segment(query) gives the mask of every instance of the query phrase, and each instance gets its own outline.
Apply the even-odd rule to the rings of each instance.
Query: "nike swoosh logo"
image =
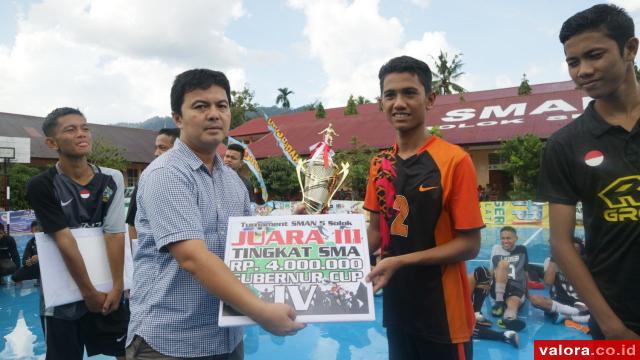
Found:
[[[424,192],[438,188],[436,187],[438,186],[434,186],[426,187],[422,185],[420,185],[418,189],[420,192]]]
[[[121,337],[116,339],[116,342],[120,342],[125,339],[127,335],[125,333],[125,335]]]
[[[63,207],[67,205],[71,202],[72,202],[73,198],[71,198],[71,199],[65,202],[61,202],[61,206],[63,206]]]

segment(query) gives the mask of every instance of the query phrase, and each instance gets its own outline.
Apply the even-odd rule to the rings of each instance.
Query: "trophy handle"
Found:
[[[296,168],[296,172],[298,180],[302,195],[302,203],[306,203],[305,199],[305,195],[304,186],[302,182],[302,179],[301,174],[304,173],[303,165],[303,161],[299,159],[297,162]]]
[[[341,179],[340,179],[332,192],[329,197],[327,203],[329,205],[333,197],[338,190],[342,185],[346,178],[349,172],[349,163],[342,163],[342,168],[339,174],[343,174],[342,175]]]

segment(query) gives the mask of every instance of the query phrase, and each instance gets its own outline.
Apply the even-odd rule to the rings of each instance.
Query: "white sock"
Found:
[[[495,288],[496,301],[504,301],[504,295],[506,287],[506,284],[498,283],[496,283]]]
[[[509,309],[507,309],[504,314],[503,318],[507,320],[512,320],[516,318],[516,312]]]
[[[581,312],[579,310],[571,306],[565,305],[555,301],[552,301],[552,312],[555,312],[566,315],[577,315]]]
[[[578,315],[574,315],[569,318],[572,318],[570,319],[579,323],[588,323],[590,318],[590,315],[581,315],[583,316]]]

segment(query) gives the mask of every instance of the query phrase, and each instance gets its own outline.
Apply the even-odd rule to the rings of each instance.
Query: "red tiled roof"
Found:
[[[437,97],[435,107],[428,112],[426,124],[430,126],[440,126],[444,138],[453,143],[464,145],[497,143],[506,139],[529,133],[545,138],[566,124],[574,117],[582,112],[584,94],[569,82],[533,85],[533,95],[517,97],[517,88],[484,91],[464,94],[465,100],[461,101],[458,94]],[[377,103],[358,106],[359,115],[343,116],[343,108],[328,109],[326,119],[316,119],[313,112],[293,113],[273,118],[294,148],[301,154],[308,154],[308,147],[322,138],[317,134],[331,123],[339,136],[334,138],[333,148],[338,150],[352,148],[352,138],[356,136],[359,144],[380,148],[390,146],[394,140],[395,132],[378,108]],[[231,136],[266,134],[261,139],[249,145],[257,159],[282,154],[273,137],[268,131],[264,119],[254,119],[246,124],[232,131]],[[516,95],[509,95],[513,91]]]

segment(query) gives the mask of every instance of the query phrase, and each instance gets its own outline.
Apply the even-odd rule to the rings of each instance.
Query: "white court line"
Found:
[[[541,231],[545,228],[539,228],[536,232],[529,237],[523,244],[525,246],[527,246]]]

